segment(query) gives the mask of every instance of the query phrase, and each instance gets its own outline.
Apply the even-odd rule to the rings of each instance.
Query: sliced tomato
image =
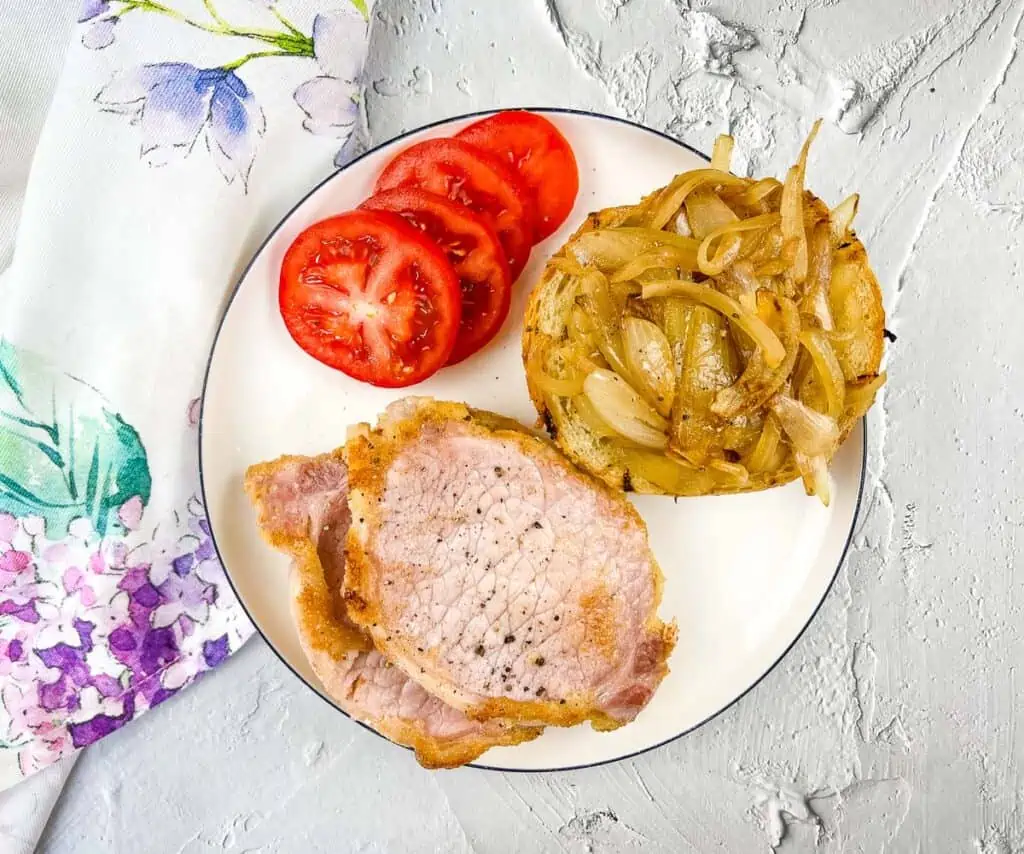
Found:
[[[280,274],[279,305],[287,329],[298,345],[313,358],[358,380],[385,387],[404,387],[425,379],[445,364],[454,348],[461,314],[460,280],[441,249],[397,214],[357,210],[318,222],[301,233],[286,252]]]
[[[414,145],[398,154],[384,170],[378,180],[374,192],[406,187],[417,187],[446,197],[484,215],[497,233],[508,260],[512,281],[517,278],[528,259],[535,227],[531,193],[516,172],[492,155],[483,152],[463,141],[445,138],[428,140]]]
[[[550,121],[539,115],[524,111],[505,111],[481,120],[462,130],[456,137],[496,156],[516,169],[533,196],[535,208],[535,227],[534,240],[538,242],[556,231],[572,211],[579,188],[578,169],[573,151],[567,140]]]
[[[360,206],[365,209],[390,211],[398,214],[436,243],[445,253],[459,277],[462,295],[462,316],[455,346],[447,364],[455,364],[479,350],[497,334],[509,311],[511,292],[511,281],[505,256],[497,235],[482,215],[444,197],[416,188],[401,188],[374,195]]]

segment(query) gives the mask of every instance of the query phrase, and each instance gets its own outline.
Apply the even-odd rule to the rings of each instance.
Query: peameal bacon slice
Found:
[[[257,511],[260,532],[271,545],[292,557],[290,580],[293,614],[302,647],[325,692],[348,714],[395,742],[413,748],[420,763],[427,768],[454,767],[474,760],[492,746],[519,744],[537,737],[542,730],[536,726],[516,726],[503,721],[476,721],[428,692],[378,652],[367,633],[348,618],[341,594],[346,572],[344,546],[351,518],[347,500],[347,474],[341,451],[311,457],[289,456],[250,467],[245,478],[245,488]]]
[[[380,651],[430,692],[475,720],[568,726],[589,720],[596,729],[613,729],[632,720],[644,707],[667,672],[666,660],[675,642],[676,629],[657,618],[663,577],[649,548],[645,524],[626,498],[575,468],[553,446],[508,419],[457,404],[410,397],[389,407],[374,430],[364,425],[345,444],[352,522],[348,535],[344,591],[349,617],[367,631]]]

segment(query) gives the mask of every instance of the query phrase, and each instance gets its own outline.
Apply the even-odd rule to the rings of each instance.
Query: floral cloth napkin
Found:
[[[367,47],[369,8],[360,0],[86,0],[33,161],[11,265],[0,281],[0,790],[116,730],[229,657],[252,632],[219,566],[198,489],[197,440],[198,398],[213,334],[234,281],[258,242],[293,201],[341,159],[360,112],[359,80]]]

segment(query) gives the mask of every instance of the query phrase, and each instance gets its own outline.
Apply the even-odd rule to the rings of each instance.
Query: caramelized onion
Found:
[[[716,139],[713,147],[710,168],[716,170],[723,172],[729,172],[732,152],[734,147],[734,141],[732,137],[721,133]]]
[[[651,269],[676,270],[692,272],[698,270],[697,255],[697,244],[694,240],[694,246],[685,248],[677,246],[659,246],[633,258],[614,272],[609,279],[614,283],[632,280]]]
[[[664,332],[651,321],[635,317],[625,317],[622,325],[625,360],[632,376],[636,380],[640,390],[663,416],[668,417],[675,397],[675,383],[672,354],[670,344]]]
[[[831,456],[838,445],[840,435],[836,421],[827,415],[817,412],[804,404],[786,395],[777,395],[771,405],[772,411],[778,419],[781,427],[795,450],[810,457],[821,455]]]
[[[711,411],[720,417],[729,418],[759,410],[779,390],[789,377],[795,365],[799,349],[800,317],[795,305],[785,297],[775,297],[763,291],[758,294],[759,315],[763,312],[766,317],[777,315],[782,337],[780,344],[784,350],[783,360],[773,366],[768,363],[763,352],[754,352],[739,379],[728,388],[719,391],[710,407]]]
[[[555,377],[540,369],[536,375],[536,382],[541,391],[546,394],[557,397],[573,397],[582,393],[584,376],[580,375],[565,377]]]
[[[670,494],[688,495],[756,488],[801,475],[808,492],[829,503],[828,463],[852,422],[867,412],[886,376],[877,373],[879,343],[865,332],[881,328],[879,314],[868,296],[875,283],[850,232],[859,200],[854,193],[830,211],[804,190],[809,149],[821,122],[814,125],[785,181],[741,178],[728,173],[734,143],[727,135],[717,138],[710,167],[685,173],[635,207],[607,209],[594,219],[602,226],[579,234],[550,265],[566,278],[552,284],[566,310],[561,337],[554,336],[542,364],[529,364],[535,387],[600,443],[603,459],[625,467],[638,481]]]
[[[645,447],[664,448],[667,444],[668,421],[656,411],[619,375],[610,371],[599,369],[590,373],[585,380],[583,387],[584,394],[603,421],[624,437]]]
[[[735,243],[740,233],[766,229],[781,221],[778,213],[769,213],[743,220],[730,222],[716,228],[705,236],[698,249],[697,260],[701,272],[709,276],[715,276],[721,273],[738,254],[738,245],[730,257],[725,247],[727,241]],[[710,248],[716,240],[722,240],[722,246],[713,258],[709,258]]]
[[[748,457],[746,463],[747,468],[750,472],[759,473],[765,471],[770,471],[774,469],[781,441],[781,430],[777,420],[770,415],[765,420],[760,437]]]
[[[741,329],[763,350],[766,363],[771,367],[777,366],[785,356],[785,349],[777,336],[757,315],[745,308],[738,302],[709,286],[679,279],[659,281],[645,284],[643,290],[644,299],[663,296],[684,297],[705,305],[724,315]]]
[[[801,306],[802,310],[816,318],[823,329],[831,330],[834,325],[829,299],[832,275],[832,257],[833,253],[828,223],[820,222],[814,227],[808,244],[809,266],[805,292]]]
[[[739,196],[739,201],[743,204],[749,206],[755,206],[766,199],[782,187],[782,183],[775,178],[767,177],[755,182]]]
[[[659,246],[673,246],[683,251],[692,251],[695,259],[699,242],[693,238],[666,231],[635,227],[620,227],[594,230],[582,233],[569,244],[569,250],[580,264],[592,265],[604,272],[617,270],[638,256]]]
[[[669,455],[641,450],[626,450],[623,455],[627,471],[634,477],[639,477],[667,493],[675,495],[697,495],[706,494],[715,485],[713,477],[706,469],[699,468]]]
[[[800,342],[809,353],[826,395],[829,416],[837,420],[843,415],[845,404],[845,379],[839,362],[827,337],[821,330],[806,327],[800,334]]]
[[[831,489],[828,471],[828,458],[823,454],[809,456],[797,451],[794,458],[803,480],[807,496],[817,496],[826,507],[830,506],[831,496]]]
[[[685,201],[685,208],[688,222],[694,237],[703,240],[710,234],[723,226],[737,223],[741,220],[734,211],[712,190],[707,188],[701,188],[690,194]]]
[[[787,241],[793,241],[793,259],[790,273],[794,282],[799,283],[803,282],[807,274],[808,264],[808,254],[804,218],[804,183],[808,151],[821,125],[820,119],[814,123],[810,133],[801,150],[797,163],[789,169],[782,191],[780,206],[783,238]]]
[[[746,180],[718,170],[708,168],[684,173],[675,179],[656,196],[651,210],[647,217],[647,224],[654,229],[662,229],[683,205],[688,195],[701,185],[708,184],[718,186],[746,186]]]
[[[580,419],[591,433],[600,438],[620,440],[623,438],[611,426],[601,418],[584,393],[572,399],[572,405]]]
[[[859,206],[859,194],[855,193],[849,196],[832,209],[829,214],[830,230],[833,243],[837,245],[845,238],[851,227]]]

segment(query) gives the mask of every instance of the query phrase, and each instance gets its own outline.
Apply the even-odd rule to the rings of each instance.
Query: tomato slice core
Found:
[[[442,196],[415,188],[400,188],[375,195],[362,204],[364,209],[389,211],[398,214],[438,245],[445,254],[459,277],[462,296],[462,317],[455,346],[447,363],[454,364],[479,350],[497,334],[509,311],[511,292],[511,279],[503,250],[496,234],[483,216]]]
[[[356,211],[332,217],[310,226],[297,237],[285,254],[279,284],[279,306],[287,330],[299,346],[312,357],[359,380],[386,387],[402,387],[424,380],[446,363],[454,347],[461,314],[461,290],[458,276],[440,249],[398,215],[386,212]]]

